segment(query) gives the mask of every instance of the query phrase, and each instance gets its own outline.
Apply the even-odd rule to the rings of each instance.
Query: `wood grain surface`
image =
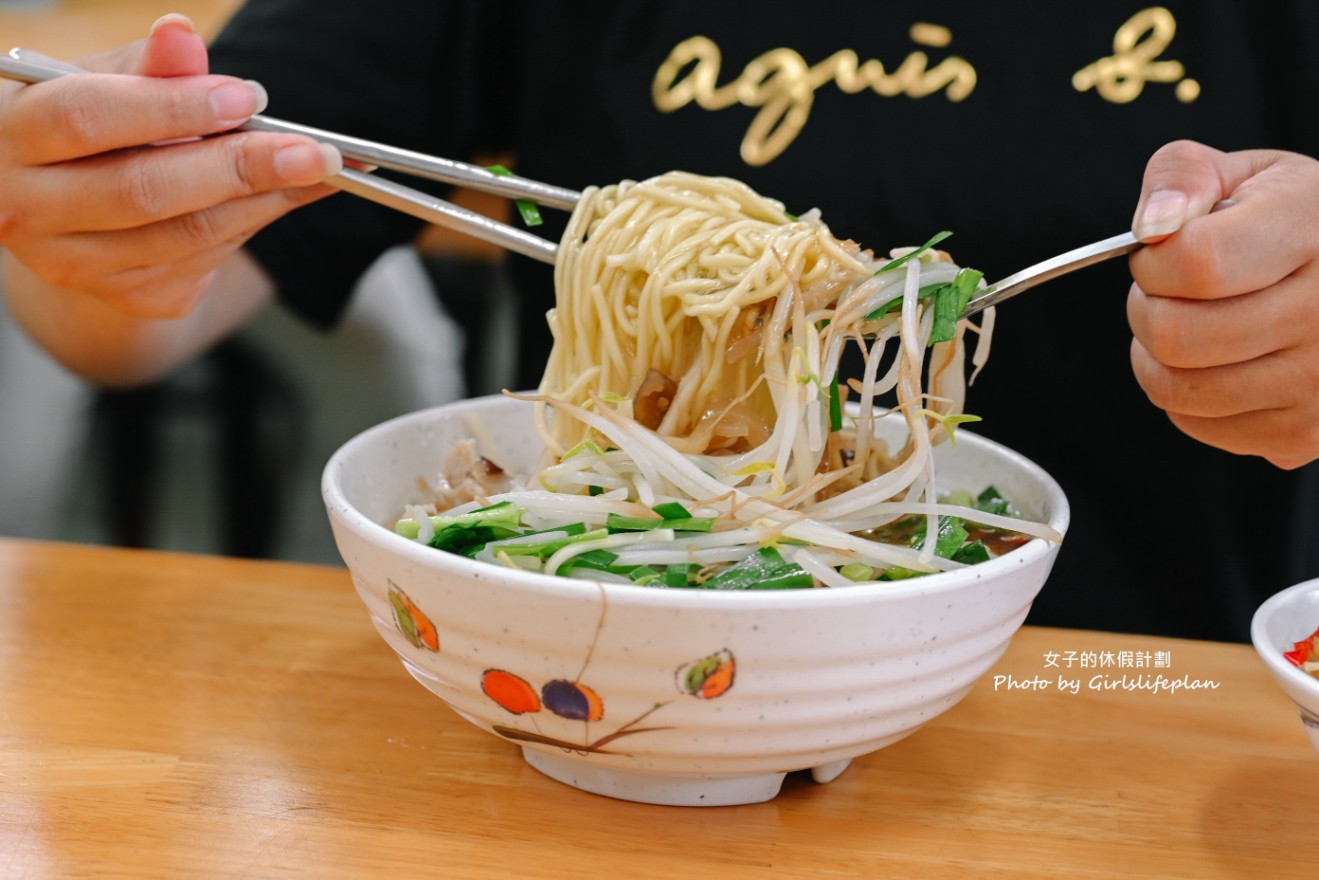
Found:
[[[47,0],[19,0],[10,4],[0,0],[0,52],[16,46],[34,50],[70,61],[111,49],[145,37],[154,21],[166,13],[181,13],[191,18],[199,33],[208,38],[214,35],[240,4],[240,0]]]
[[[570,789],[529,769],[514,746],[469,725],[411,679],[377,635],[342,569],[0,539],[0,876],[10,878],[123,877],[552,877],[1231,878],[1309,878],[1319,858],[1314,805],[1319,766],[1291,709],[1248,646],[1028,627],[965,701],[906,740],[860,760],[828,786],[791,775],[778,799],[765,804],[701,810],[624,803]],[[1153,675],[1217,685],[1171,692],[1091,689],[1092,676]],[[1162,657],[1161,669],[1078,666],[1105,654]],[[1007,689],[999,675],[1050,681],[1045,689]],[[1082,682],[1075,694],[1057,689],[1058,676]]]

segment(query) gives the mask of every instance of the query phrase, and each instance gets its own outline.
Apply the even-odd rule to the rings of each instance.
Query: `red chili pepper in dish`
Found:
[[[1284,652],[1284,657],[1295,666],[1302,667],[1308,662],[1316,658],[1316,640],[1319,640],[1319,628],[1306,639],[1295,642],[1293,651]]]

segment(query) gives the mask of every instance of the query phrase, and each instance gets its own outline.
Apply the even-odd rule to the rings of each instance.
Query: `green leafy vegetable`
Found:
[[[662,573],[648,566],[642,565],[634,568],[626,574],[635,584],[643,586],[662,581],[663,575]]]
[[[934,554],[939,557],[953,559],[967,541],[969,535],[960,518],[949,516],[938,516],[937,521]],[[898,566],[887,568],[880,578],[885,580],[899,580],[926,574]],[[914,530],[911,547],[917,550],[923,549],[927,538],[925,518],[921,516],[919,526]]]
[[[1009,502],[995,486],[990,485],[977,496],[974,506],[983,512],[1001,515],[1010,515],[1012,510]]]
[[[695,576],[700,567],[694,563],[675,563],[667,565],[661,579],[664,585],[671,588],[684,588],[695,585]]]
[[[942,286],[934,293],[934,321],[929,344],[952,341],[955,337],[957,324],[976,290],[983,273],[970,269],[961,269],[952,282]]]
[[[617,558],[617,554],[600,548],[589,550],[573,557],[562,566],[559,570],[578,568],[584,568],[605,571],[610,571],[613,564]]]
[[[960,518],[949,516],[938,516],[937,521],[937,529],[935,549],[935,555],[945,558],[950,558],[967,541],[968,533],[964,527]],[[912,544],[914,549],[924,549],[925,535]]]
[[[525,511],[511,502],[506,501],[458,515],[434,516],[429,518],[433,528],[437,531],[455,525],[475,525],[482,524],[499,526],[509,529],[521,528],[521,521]],[[395,532],[407,538],[416,539],[420,533],[420,525],[415,519],[406,518],[396,521]]]
[[[977,540],[967,543],[950,556],[953,561],[966,564],[976,564],[990,560],[989,551],[981,541]]]
[[[715,522],[715,518],[696,518],[689,515],[674,519],[667,519],[644,517],[627,517],[611,513],[607,515],[606,526],[610,533],[633,531],[647,531],[657,529],[671,529],[692,532],[710,532]]]
[[[545,534],[547,539],[542,542],[499,543],[499,541],[511,536],[503,536],[490,544],[491,552],[502,552],[510,556],[537,556],[543,561],[565,546],[579,542],[597,540],[607,535],[608,531],[604,529],[587,530],[584,523],[579,522],[563,528],[521,533],[519,536],[524,538],[530,535]]]
[[[814,578],[797,564],[788,562],[772,547],[764,547],[741,561],[727,568],[714,577],[703,582],[700,586],[706,589],[730,590],[810,588],[814,586]]]
[[[876,276],[896,269],[904,265],[913,259],[917,258],[923,253],[952,235],[951,231],[941,231],[921,246],[887,263],[876,271]]]
[[[893,311],[899,310],[903,301],[903,295],[898,295],[865,316],[865,321],[873,321],[878,320]],[[918,301],[925,302],[935,295],[948,285],[944,283],[925,285],[919,289],[917,295]]]
[[[479,523],[454,523],[438,529],[428,543],[433,548],[463,555],[473,555],[483,546],[493,541],[514,537],[520,533],[516,530],[502,526]]]

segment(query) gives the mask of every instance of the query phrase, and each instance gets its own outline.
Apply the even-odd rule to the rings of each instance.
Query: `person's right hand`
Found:
[[[232,77],[209,75],[206,47],[182,15],[159,19],[147,40],[76,63],[96,73],[64,77],[35,85],[0,84],[0,245],[49,285],[89,294],[114,309],[144,319],[187,315],[205,292],[216,269],[257,230],[292,209],[336,191],[319,182],[343,167],[339,153],[302,136],[243,132],[206,137],[233,130],[264,108],[265,94],[261,86]]]

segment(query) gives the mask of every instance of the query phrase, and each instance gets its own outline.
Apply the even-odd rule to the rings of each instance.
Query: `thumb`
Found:
[[[210,71],[206,46],[201,37],[196,34],[193,23],[185,16],[175,12],[161,17],[153,24],[149,35],[130,71],[141,76],[166,77],[204,75]]]
[[[1190,219],[1208,214],[1216,203],[1229,194],[1225,179],[1228,169],[1228,156],[1223,152],[1192,141],[1177,141],[1161,148],[1150,158],[1145,171],[1142,189],[1131,229],[1137,239],[1147,242],[1160,241],[1177,231]]]

